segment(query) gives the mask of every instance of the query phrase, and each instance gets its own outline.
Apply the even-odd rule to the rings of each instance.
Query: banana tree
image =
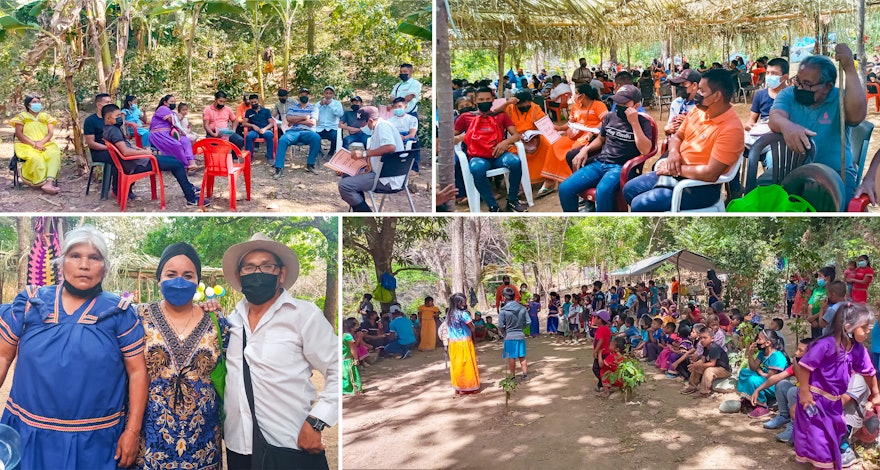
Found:
[[[291,32],[294,21],[297,19],[295,15],[300,7],[304,5],[305,0],[275,0],[268,3],[277,16],[283,27],[284,36],[283,61],[284,65],[281,86],[283,88],[289,88],[289,75],[291,40],[292,34]]]
[[[243,10],[243,14],[247,23],[251,30],[255,56],[258,81],[259,93],[261,101],[264,99],[265,91],[262,57],[262,37],[274,17],[274,11],[270,1],[264,0],[233,0],[236,5]]]
[[[405,34],[430,42],[433,38],[431,22],[432,10],[432,6],[429,5],[413,13],[406,16],[398,25],[398,31]]]

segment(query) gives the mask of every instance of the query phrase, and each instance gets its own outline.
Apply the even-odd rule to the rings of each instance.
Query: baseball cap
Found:
[[[365,106],[359,110],[357,115],[357,119],[365,122],[370,119],[375,119],[379,118],[379,112],[377,107],[371,106]]]
[[[600,310],[593,313],[593,316],[597,316],[607,323],[610,323],[610,315],[608,311],[603,309],[604,310]]]
[[[402,310],[399,305],[398,305],[394,304],[396,305],[391,305],[389,308],[389,313],[402,312]]]
[[[686,81],[694,83],[699,83],[701,79],[701,74],[695,70],[689,69],[685,69],[679,76],[675,77],[670,80],[673,83],[678,84],[682,83]]]
[[[363,100],[360,96],[356,95],[355,95],[350,98],[350,101],[357,101],[363,103]]]
[[[624,85],[619,88],[615,94],[610,97],[614,102],[619,104],[623,104],[630,101],[637,102],[641,102],[642,98],[641,91],[636,87],[632,85]]]
[[[310,93],[310,90],[308,88],[304,87],[303,87],[299,89],[299,93]]]
[[[335,88],[333,86],[327,85],[329,86],[325,86],[323,90],[324,91],[328,90],[328,89],[334,92],[335,94]]]

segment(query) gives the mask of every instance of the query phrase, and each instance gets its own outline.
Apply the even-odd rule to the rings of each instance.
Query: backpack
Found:
[[[380,279],[380,284],[384,289],[389,290],[396,290],[396,280],[393,275],[386,271],[382,275]]]
[[[494,150],[497,145],[504,140],[504,132],[499,127],[494,117],[477,113],[469,126],[465,136],[464,143],[467,148],[468,157],[490,158],[494,158]]]

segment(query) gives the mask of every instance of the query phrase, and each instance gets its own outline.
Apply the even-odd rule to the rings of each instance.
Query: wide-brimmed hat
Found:
[[[241,292],[241,285],[239,271],[239,266],[244,256],[253,251],[260,250],[272,253],[278,257],[287,269],[287,273],[282,287],[287,290],[295,283],[299,273],[299,262],[296,253],[285,244],[272,240],[266,235],[262,233],[255,233],[248,241],[231,246],[224,254],[222,261],[222,269],[225,277],[230,286],[237,291]]]

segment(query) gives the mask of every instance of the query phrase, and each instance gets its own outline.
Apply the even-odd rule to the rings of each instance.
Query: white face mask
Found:
[[[369,125],[364,125],[361,129],[361,130],[365,135],[370,136],[372,135],[372,131],[369,127]]]

